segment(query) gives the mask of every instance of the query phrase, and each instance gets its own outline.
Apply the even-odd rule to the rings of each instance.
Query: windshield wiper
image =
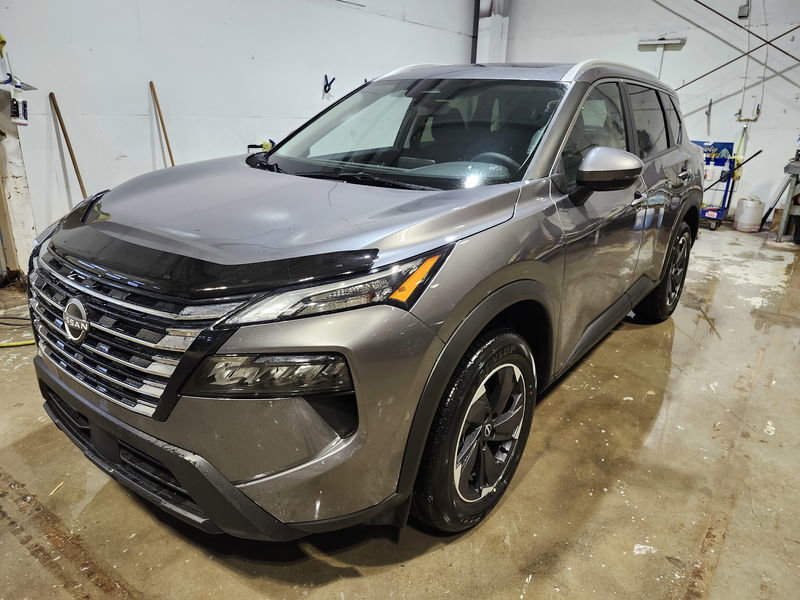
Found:
[[[296,173],[296,175],[314,178],[338,180],[353,183],[359,183],[369,185],[375,185],[403,189],[431,191],[438,191],[440,188],[405,182],[388,178],[362,171],[356,172],[338,172],[340,173],[322,172]]]
[[[279,167],[277,163],[269,163],[269,153],[265,152],[260,152],[248,155],[245,162],[250,166],[254,168],[258,168],[278,173],[286,173],[283,169]]]

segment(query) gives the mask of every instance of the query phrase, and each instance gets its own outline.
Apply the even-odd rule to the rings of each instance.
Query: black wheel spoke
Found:
[[[474,494],[475,490],[470,488],[470,481],[474,473],[476,464],[476,460],[479,454],[479,447],[480,429],[477,429],[464,440],[464,444],[457,458],[457,463],[460,469],[460,475],[458,485],[460,491],[462,495],[467,496]]]
[[[502,472],[502,466],[496,459],[488,444],[482,448],[481,455],[481,474],[483,476],[479,480],[482,487],[492,486],[496,484]]]
[[[476,400],[470,407],[466,416],[466,422],[474,424],[482,424],[491,412],[491,407],[487,396],[485,392],[481,397]]]
[[[514,376],[514,371],[510,368],[503,368],[496,373],[497,383],[490,393],[489,400],[492,410],[496,413],[500,413],[505,409],[515,383]]]
[[[498,417],[494,424],[494,434],[491,440],[498,441],[506,441],[514,438],[514,434],[522,421],[523,413],[523,407],[520,405]]]
[[[470,460],[470,453],[473,453],[474,449],[478,447],[481,430],[477,428],[464,439],[460,450],[457,457],[457,463],[461,466],[467,467],[466,463]],[[473,467],[474,465],[474,456],[471,457]]]

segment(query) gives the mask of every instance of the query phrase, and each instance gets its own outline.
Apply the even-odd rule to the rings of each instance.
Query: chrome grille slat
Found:
[[[150,348],[168,351],[183,352],[188,348],[202,329],[173,328],[166,328],[167,333],[157,342],[151,342],[141,339],[95,321],[90,321],[92,326],[96,329],[134,343]],[[34,284],[37,299],[41,299],[60,311],[65,308],[54,300],[50,298],[38,287]]]
[[[90,366],[76,357],[72,356],[47,336],[40,331],[41,338],[48,344],[49,348],[65,358],[74,364],[79,366],[81,370],[86,371],[109,382],[128,390],[150,397],[157,401],[163,392],[165,386],[161,385],[155,385],[154,382],[143,381],[141,385],[136,386],[116,378]]]
[[[80,384],[90,387],[95,394],[107,400],[120,405],[137,413],[152,417],[155,411],[155,406],[151,404],[132,401],[128,403],[114,397],[95,386],[91,386],[85,381],[75,375],[61,365],[52,357],[47,348],[40,344],[39,348],[41,352],[51,363],[59,368],[61,372]]]
[[[138,289],[135,282],[99,267],[101,275],[94,274],[95,269],[82,269],[54,253],[45,242],[34,261],[30,281],[30,303],[41,354],[63,373],[103,398],[139,413],[152,416],[183,355],[199,335],[220,317],[243,304],[245,300],[195,304]],[[132,284],[132,290],[126,289],[125,284]]]
[[[112,355],[84,341],[81,348],[88,350],[92,353],[134,370],[153,375],[161,376],[167,378],[174,372],[174,366],[158,362],[154,360],[148,366],[144,367]],[[39,320],[47,324],[53,333],[60,332],[60,328],[38,310],[33,309]]]
[[[96,344],[100,344],[116,348],[129,354],[133,357],[143,357],[140,355],[145,354],[146,360],[150,360],[156,363],[171,366],[177,366],[179,359],[157,353],[150,353],[148,348],[132,348],[124,346],[123,340],[113,336],[107,336],[100,334],[95,330],[89,332],[87,339],[91,339]],[[54,328],[58,331],[59,335],[64,335],[59,325],[50,321]],[[34,300],[34,302],[45,298],[38,296]]]
[[[184,352],[191,344],[194,338],[190,338],[187,336],[164,336],[161,342],[155,343],[149,342],[108,327],[92,322],[91,326],[106,333],[137,344],[150,348],[171,351]],[[182,340],[176,345],[170,345],[163,342],[169,339],[173,339]]]

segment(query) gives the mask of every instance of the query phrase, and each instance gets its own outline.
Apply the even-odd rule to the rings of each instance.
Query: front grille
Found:
[[[169,469],[156,459],[117,438],[119,449],[119,459],[114,461],[114,469],[123,474],[126,479],[161,499],[198,517],[204,517],[203,512]],[[68,405],[56,394],[47,388],[47,405],[60,424],[82,443],[91,453],[99,455],[91,436],[91,430],[87,419]]]
[[[198,335],[218,319],[241,305],[242,301],[196,304],[146,293],[135,287],[135,282],[107,271],[101,276],[96,274],[97,267],[84,269],[65,260],[45,245],[34,262],[34,269],[30,277],[31,291],[30,301],[41,353],[69,376],[90,388],[100,396],[142,414],[152,416],[171,376],[183,355]],[[67,302],[73,298],[79,299],[85,308],[89,327],[85,338],[77,344],[66,335],[64,313]]]

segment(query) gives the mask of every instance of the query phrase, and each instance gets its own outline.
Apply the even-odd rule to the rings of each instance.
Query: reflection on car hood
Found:
[[[507,184],[460,190],[423,191],[386,188],[280,174],[249,167],[240,156],[195,163],[145,174],[120,185],[97,201],[81,223],[79,214],[70,215],[51,243],[63,256],[142,279],[150,287],[167,292],[183,291],[188,295],[207,296],[211,287],[225,287],[232,293],[306,280],[311,281],[380,266],[444,245],[510,219],[519,190],[519,184]]]

